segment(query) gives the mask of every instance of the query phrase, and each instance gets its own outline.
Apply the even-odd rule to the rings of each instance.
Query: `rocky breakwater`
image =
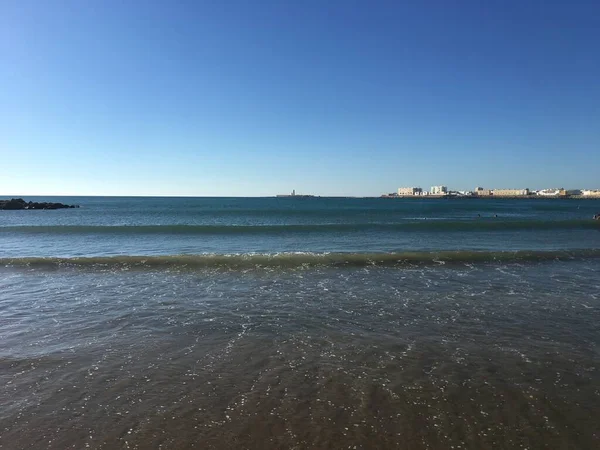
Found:
[[[69,208],[78,208],[80,205],[67,205],[62,203],[50,202],[33,202],[31,201],[27,202],[21,198],[14,198],[9,200],[0,200],[0,210],[29,210],[33,209],[42,210],[49,210]]]

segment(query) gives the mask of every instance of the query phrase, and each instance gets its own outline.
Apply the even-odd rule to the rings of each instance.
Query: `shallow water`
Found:
[[[0,243],[13,242],[13,247],[2,246],[0,281],[0,441],[1,448],[104,448],[234,448],[267,449],[291,448],[466,449],[591,449],[600,447],[600,327],[600,261],[594,241],[599,233],[588,225],[535,231],[516,227],[493,231],[500,236],[495,241],[487,231],[427,231],[424,237],[414,237],[415,230],[403,230],[414,247],[383,251],[376,246],[393,237],[391,230],[360,240],[362,231],[352,231],[348,252],[335,254],[335,231],[317,232],[315,248],[303,242],[308,232],[290,232],[299,254],[277,253],[277,241],[268,232],[261,238],[267,253],[234,255],[223,247],[208,254],[181,256],[163,250],[181,245],[181,234],[145,233],[142,246],[129,235],[126,252],[112,233],[67,231],[74,243],[67,252],[68,238],[55,231],[31,233],[14,230],[0,231]],[[539,201],[534,208],[556,208],[554,220],[579,220],[576,204]],[[218,248],[220,236],[187,234],[200,249]],[[84,219],[48,214],[44,226],[55,227]],[[448,253],[437,247],[427,254],[433,234],[459,250]],[[32,226],[34,220],[23,210],[20,225],[13,219],[3,221],[3,226]],[[456,244],[470,233],[483,251]],[[560,233],[562,237],[539,246],[540,233]],[[528,245],[515,254],[516,234],[529,236]],[[251,247],[255,234],[248,233],[241,240]],[[155,253],[141,251],[156,240]]]

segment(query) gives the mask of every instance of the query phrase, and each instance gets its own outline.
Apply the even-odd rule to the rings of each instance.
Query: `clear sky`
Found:
[[[322,195],[377,195],[405,186],[444,184],[456,189],[527,187],[600,188],[600,1],[496,1],[265,1],[1,0],[0,11],[0,194],[149,195],[269,195],[292,191]]]

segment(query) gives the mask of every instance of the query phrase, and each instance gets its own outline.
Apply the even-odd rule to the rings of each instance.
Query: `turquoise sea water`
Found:
[[[61,202],[81,204],[81,208],[74,210],[40,211],[3,211],[0,217],[0,257],[152,255],[277,253],[284,252],[334,252],[355,253],[466,250],[483,251],[600,249],[600,227],[591,217],[600,210],[600,201],[579,200],[484,200],[478,199],[428,200],[306,198],[59,198]]]
[[[599,200],[435,200],[296,198],[78,198],[50,199],[82,206],[78,209],[46,211],[0,211],[0,447],[5,448],[174,448],[248,448],[467,449],[530,448],[592,449],[600,447],[600,246],[600,224],[591,218],[600,211]]]

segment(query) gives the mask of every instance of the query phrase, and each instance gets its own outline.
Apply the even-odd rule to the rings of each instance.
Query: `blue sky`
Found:
[[[405,186],[445,184],[457,189],[516,187],[600,188],[600,1],[424,1],[420,2],[312,1],[27,1],[5,0],[0,3],[0,194],[146,195],[270,195],[293,190],[322,195],[377,195]]]

